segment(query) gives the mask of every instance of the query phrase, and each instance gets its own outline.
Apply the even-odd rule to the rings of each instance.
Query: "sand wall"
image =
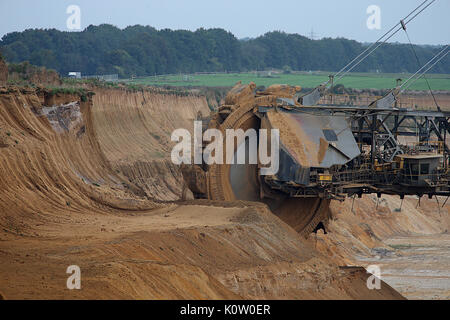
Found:
[[[171,150],[174,144],[169,140],[174,129],[183,128],[193,131],[193,122],[199,114],[205,116],[209,115],[208,105],[204,97],[192,96],[182,97],[174,95],[158,94],[146,92],[126,92],[122,90],[97,90],[93,100],[93,124],[97,133],[99,145],[101,150],[113,168],[126,176],[134,183],[141,188],[147,197],[159,200],[176,200],[181,198],[182,176],[178,167],[173,164],[170,159]]]

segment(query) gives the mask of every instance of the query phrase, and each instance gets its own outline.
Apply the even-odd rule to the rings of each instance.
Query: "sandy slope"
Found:
[[[327,234],[320,233],[310,237],[309,241],[318,250],[339,264],[367,266],[375,264],[380,266],[382,278],[408,298],[419,299],[448,299],[450,287],[450,275],[448,271],[448,257],[449,253],[448,238],[449,223],[448,204],[443,208],[439,208],[435,199],[422,198],[420,207],[416,197],[406,197],[400,211],[400,198],[393,196],[384,196],[379,200],[374,196],[365,196],[361,199],[355,199],[354,206],[352,213],[352,199],[347,199],[344,203],[332,202],[331,209],[331,219],[326,228]],[[425,278],[427,274],[438,276],[430,279]],[[441,198],[439,202],[441,207],[445,199]]]
[[[174,144],[170,140],[171,134],[175,129],[184,128],[193,131],[193,121],[200,115],[209,115],[209,109],[205,98],[191,96],[183,97],[145,92],[126,94],[119,90],[97,90],[93,100],[93,112],[94,124],[100,149],[114,169],[118,170],[128,177],[131,181],[141,188],[147,197],[160,200],[179,200],[182,189],[182,176],[177,168],[170,160],[170,153]]]
[[[363,270],[343,270],[332,264],[304,242],[303,238],[275,217],[263,207],[255,207],[237,203],[234,207],[214,207],[202,205],[171,205],[165,208],[132,216],[120,217],[114,216],[100,217],[89,215],[82,222],[61,225],[52,236],[35,239],[23,238],[8,242],[8,247],[2,247],[0,269],[3,276],[1,284],[3,295],[8,298],[59,298],[63,299],[80,298],[98,299],[109,298],[142,299],[236,299],[244,298],[283,299],[330,298],[342,299],[363,298],[400,298],[401,296],[384,283],[382,290],[369,291],[365,285],[367,276]],[[82,273],[82,291],[70,291],[65,288],[67,276],[64,271],[70,265],[79,265]]]

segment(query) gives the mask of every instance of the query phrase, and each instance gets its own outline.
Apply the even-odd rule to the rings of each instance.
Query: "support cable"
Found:
[[[395,25],[376,42],[370,46],[343,68],[333,77],[338,78],[333,82],[335,83],[344,77],[348,73],[361,63],[377,49],[385,43],[401,30],[403,29],[403,24],[406,26],[408,24],[412,21],[421,13],[437,0],[433,0],[427,4],[426,3],[430,0],[426,0],[413,10],[409,15],[402,19],[403,23],[400,22]],[[363,56],[362,58],[347,70],[346,69],[361,56]],[[425,4],[427,5],[414,15],[413,14],[418,10]],[[385,36],[390,35],[381,42],[380,42]],[[394,33],[390,34],[394,29]],[[376,47],[372,49],[373,45]],[[413,16],[409,18],[412,14]],[[399,27],[396,29],[397,25]],[[365,52],[370,51],[367,53]]]
[[[415,57],[418,64],[419,69],[421,65],[421,64],[416,51],[412,43],[406,28],[406,25],[404,25],[403,20],[401,21],[403,29],[404,30],[407,37],[412,51]],[[424,78],[426,82],[430,93],[436,106],[438,111],[440,112],[442,111],[440,107],[432,90],[428,80],[426,76],[424,74],[423,78]]]
[[[440,51],[431,59],[417,71],[400,86],[401,92],[400,90],[399,95],[409,88],[415,81],[420,78],[431,69],[439,62],[444,58],[446,57],[449,52],[447,49],[450,47],[450,45],[447,45]]]

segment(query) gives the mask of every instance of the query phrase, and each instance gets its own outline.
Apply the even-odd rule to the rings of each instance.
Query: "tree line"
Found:
[[[86,75],[99,74],[118,74],[122,78],[127,78],[133,75],[142,76],[159,74],[262,70],[272,68],[305,71],[315,70],[337,71],[366,48],[367,44],[342,38],[333,39],[311,40],[303,36],[276,31],[267,33],[254,39],[239,40],[233,34],[222,29],[199,29],[194,32],[184,30],[156,29],[152,27],[136,25],[122,29],[106,24],[96,26],[91,25],[81,32],[64,32],[53,29],[29,29],[22,32],[7,33],[0,41],[0,51],[8,62],[15,63],[28,61],[32,64],[56,70],[64,75],[71,71],[79,71]],[[381,47],[371,56],[353,71],[362,72],[378,71],[387,73],[414,72],[418,69],[418,63],[410,46],[405,44],[386,44]],[[439,51],[439,46],[413,46],[422,65]],[[431,71],[435,73],[450,73],[450,57],[447,57]]]

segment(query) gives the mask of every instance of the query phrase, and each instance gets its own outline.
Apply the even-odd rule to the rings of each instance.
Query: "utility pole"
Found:
[[[318,36],[314,31],[312,27],[311,30],[311,31],[309,35],[310,35],[310,39],[313,40],[315,40],[319,37]]]

